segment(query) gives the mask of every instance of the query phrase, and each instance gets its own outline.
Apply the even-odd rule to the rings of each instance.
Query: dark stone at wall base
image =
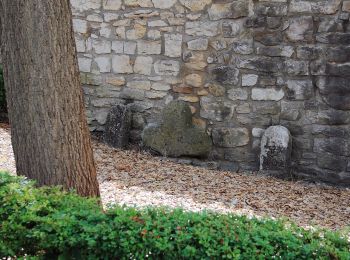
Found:
[[[261,141],[260,167],[260,170],[267,171],[279,171],[282,173],[288,173],[290,168],[292,147],[292,138],[288,129],[282,126],[271,126],[265,131]]]
[[[115,148],[124,148],[128,145],[129,141],[130,133],[132,118],[132,114],[130,110],[127,106],[119,105],[112,107],[107,117],[103,138],[105,143]]]
[[[174,101],[167,105],[162,114],[162,120],[160,123],[150,124],[144,129],[142,136],[143,144],[147,147],[158,152],[164,156],[178,157],[183,156],[204,157],[208,156],[212,146],[212,142],[210,138],[204,130],[192,125],[192,116],[190,108],[186,103],[179,101]]]
[[[309,166],[305,166],[300,165],[293,167],[293,175],[300,178],[310,180],[321,181],[337,185],[338,186],[346,186],[346,187],[350,186],[350,172],[344,172],[346,171],[339,172],[323,169],[317,168],[319,167]]]

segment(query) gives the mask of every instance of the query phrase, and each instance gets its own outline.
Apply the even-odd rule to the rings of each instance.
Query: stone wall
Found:
[[[116,103],[129,104],[134,113],[132,135],[133,141],[139,141],[142,130],[146,124],[156,121],[162,108],[172,100],[183,100],[191,105],[194,124],[206,129],[212,138],[214,147],[209,158],[233,169],[258,169],[259,161],[260,139],[266,127],[279,124],[288,128],[293,136],[293,169],[296,174],[339,183],[350,183],[350,29],[349,25],[350,1],[332,0],[240,0],[72,0],[79,63],[86,96],[86,103],[91,130],[102,130],[109,108]]]

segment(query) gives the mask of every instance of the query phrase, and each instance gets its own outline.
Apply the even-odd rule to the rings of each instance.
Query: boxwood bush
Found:
[[[121,207],[115,207],[103,212],[95,199],[82,198],[71,192],[64,192],[57,188],[35,188],[32,183],[22,178],[9,176],[5,173],[0,173],[0,259],[10,257],[14,258],[67,259],[228,259],[350,259],[349,244],[346,237],[339,233],[325,230],[307,231],[293,224],[283,220],[251,219],[242,216],[230,215],[222,215],[208,212],[196,213],[185,212],[181,210],[155,209],[138,210],[133,208]]]
[[[3,71],[1,65],[0,66],[0,111],[2,110],[6,110],[6,102],[5,89],[4,84]]]

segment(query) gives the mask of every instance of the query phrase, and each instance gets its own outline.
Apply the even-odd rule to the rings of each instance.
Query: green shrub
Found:
[[[1,65],[0,66],[0,110],[6,110],[6,103],[5,88],[4,84],[3,71]]]
[[[82,198],[73,193],[66,193],[57,188],[34,188],[32,183],[21,178],[13,177],[0,172],[0,257],[20,257],[24,255],[46,259],[143,259],[147,258],[154,259],[269,259],[277,258],[284,259],[350,259],[349,243],[341,234],[325,230],[307,231],[295,225],[282,220],[254,219],[232,215],[222,215],[211,213],[191,213],[180,210],[155,209],[139,210],[123,207],[117,207],[104,212],[100,208],[96,200]]]

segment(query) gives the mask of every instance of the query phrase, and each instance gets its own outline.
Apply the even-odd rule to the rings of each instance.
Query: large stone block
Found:
[[[349,140],[343,138],[333,137],[331,138],[315,138],[314,141],[314,152],[319,153],[328,153],[339,156],[350,156],[350,145]]]
[[[284,96],[284,92],[282,89],[278,90],[270,88],[253,88],[252,91],[252,99],[255,100],[260,101],[264,100],[268,101],[269,100],[273,101],[277,101],[281,100]]]
[[[287,15],[288,8],[287,3],[273,3],[267,2],[269,3],[260,3],[256,4],[255,9],[255,13],[260,16],[283,16]]]
[[[279,73],[283,68],[284,64],[282,63],[280,58],[276,58],[258,57],[255,57],[251,58],[238,58],[235,60],[235,64],[236,64],[238,68],[253,70],[261,72],[272,73]]]
[[[160,60],[156,62],[155,61],[154,67],[155,73],[159,75],[176,76],[179,74],[180,68],[180,64],[178,61],[172,60]]]
[[[335,33],[321,33],[316,35],[316,41],[322,43],[330,44],[334,44],[349,45],[350,43],[350,33],[337,32]]]
[[[271,126],[265,131],[261,141],[260,167],[260,170],[268,170],[279,171],[287,173],[289,170],[291,160],[292,144],[292,138],[288,129],[282,126]]]
[[[190,107],[185,102],[177,101],[173,101],[165,107],[162,113],[162,120],[158,123],[148,125],[144,130],[142,136],[143,144],[147,147],[165,156],[171,156],[176,157],[183,156],[206,157],[211,150],[212,142],[210,138],[205,131],[205,130],[192,125],[192,115]]]
[[[165,52],[164,54],[169,57],[181,57],[182,51],[182,35],[180,34],[166,34],[164,35],[165,47]]]
[[[248,129],[244,128],[216,128],[212,131],[213,143],[216,145],[220,147],[225,147],[227,148],[244,146],[248,144],[250,140],[249,132]]]
[[[230,3],[223,3],[213,4],[209,10],[208,11],[210,20],[231,19],[248,16],[249,12],[249,5],[248,1],[234,1]]]
[[[132,115],[130,109],[126,106],[120,105],[112,107],[108,114],[104,134],[104,141],[109,145],[115,148],[123,148],[128,145],[131,125],[132,119]]]
[[[193,22],[187,22],[185,25],[185,30],[186,34],[194,36],[205,36],[212,37],[218,35],[220,31],[220,23],[215,21],[197,21]]]
[[[223,98],[217,98],[209,96],[207,97],[202,97],[200,100],[200,104],[201,108],[200,113],[201,117],[212,120],[218,121],[222,121],[226,119],[230,114],[232,110],[232,109],[231,105],[226,103]]]
[[[308,41],[312,40],[313,28],[313,20],[312,16],[304,16],[300,17],[290,18],[290,25],[287,31],[286,32],[287,36],[290,41]]]
[[[287,89],[288,87],[287,95],[289,99],[296,100],[303,100],[311,98],[313,95],[313,84],[311,79],[307,79],[305,80],[288,80],[287,83]]]
[[[195,12],[202,11],[207,5],[211,4],[212,0],[180,0],[180,3],[189,9],[193,12]],[[163,1],[165,0],[160,0]]]
[[[178,1],[174,0],[152,0],[153,3],[155,8],[166,9],[170,8]]]
[[[239,77],[238,79],[239,74],[239,70],[232,66],[226,66],[222,65],[224,66],[219,66],[213,69],[212,72],[214,76],[216,81],[222,84],[226,84],[235,85],[239,82]]]
[[[350,110],[350,85],[349,78],[335,77],[318,77],[316,84],[324,101],[330,106],[336,109],[343,110]]]

